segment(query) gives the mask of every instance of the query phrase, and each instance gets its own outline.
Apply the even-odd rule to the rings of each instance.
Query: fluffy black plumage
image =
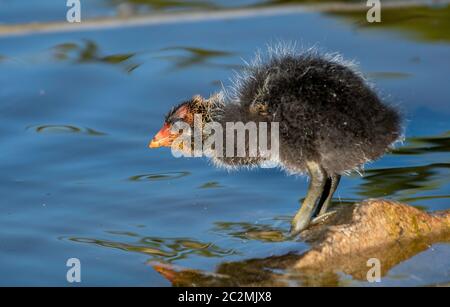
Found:
[[[192,125],[194,114],[201,114],[202,126],[207,122],[219,122],[224,127],[229,123],[258,124],[263,122],[267,123],[269,128],[271,123],[279,123],[279,154],[271,157],[253,156],[249,154],[250,136],[245,138],[246,155],[242,157],[227,157],[227,143],[224,142],[223,154],[218,152],[216,148],[206,154],[212,158],[216,165],[232,168],[245,167],[255,167],[267,162],[275,163],[290,173],[307,173],[311,179],[309,189],[301,207],[293,219],[291,231],[295,234],[308,227],[313,217],[326,214],[342,175],[361,168],[367,162],[379,158],[401,135],[401,118],[397,110],[383,102],[351,63],[343,61],[339,56],[321,55],[313,51],[300,53],[290,50],[275,48],[265,61],[259,59],[247,67],[241,76],[237,76],[232,96],[222,92],[205,99],[198,96],[180,105],[169,113],[165,123],[181,120]],[[237,137],[232,150],[236,153]],[[269,137],[268,142],[270,147],[274,140]],[[182,147],[190,152],[194,148]],[[155,146],[159,146],[159,142],[155,140]],[[224,128],[224,140],[227,132]],[[268,136],[272,136],[269,129]],[[208,136],[203,135],[205,141]]]
[[[311,51],[300,54],[291,53],[271,56],[267,62],[260,62],[249,66],[243,76],[239,78],[235,90],[234,103],[225,103],[220,122],[232,121],[279,122],[280,128],[280,155],[279,164],[291,173],[302,173],[307,170],[306,161],[314,161],[321,165],[328,175],[345,173],[359,168],[366,162],[379,158],[401,135],[401,119],[399,113],[392,107],[382,103],[379,97],[352,65],[335,56],[323,55]],[[240,158],[220,158],[219,161],[225,165],[234,166],[257,164],[261,160]]]

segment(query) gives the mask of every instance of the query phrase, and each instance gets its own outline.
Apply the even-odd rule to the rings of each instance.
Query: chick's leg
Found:
[[[324,215],[327,211],[331,203],[334,192],[335,192],[340,181],[341,176],[339,175],[333,175],[328,178],[329,183],[329,187],[327,195],[323,195],[321,201],[319,204],[320,212],[319,210],[318,216]]]
[[[306,228],[307,228],[315,211],[318,204],[319,200],[322,196],[325,185],[327,176],[325,172],[322,167],[318,164],[314,162],[308,162],[307,165],[309,174],[311,179],[307,194],[304,200],[300,209],[296,214],[291,223],[291,234],[294,235],[299,233]]]

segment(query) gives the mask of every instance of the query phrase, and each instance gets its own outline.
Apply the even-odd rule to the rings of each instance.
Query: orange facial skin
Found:
[[[188,105],[192,104],[192,101],[188,101],[183,103],[176,108],[169,112],[162,127],[156,135],[152,139],[148,146],[149,148],[172,147],[172,144],[176,138],[178,138],[181,134],[180,132],[176,132],[172,131],[174,123],[182,122],[189,125],[193,123],[194,116],[191,107]],[[184,147],[180,145],[175,149],[179,150]]]
[[[151,141],[148,146],[149,148],[170,147],[171,147],[173,141],[177,138],[179,134],[171,132],[171,127],[168,123],[164,123],[163,127],[159,130],[159,132],[155,135]]]

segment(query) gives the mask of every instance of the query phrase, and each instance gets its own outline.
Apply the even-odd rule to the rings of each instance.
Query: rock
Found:
[[[428,248],[430,244],[449,240],[450,228],[450,211],[431,215],[416,208],[403,204],[390,201],[378,200],[368,200],[359,204],[340,210],[333,216],[322,224],[307,230],[301,235],[305,240],[312,243],[312,249],[300,257],[294,267],[299,270],[334,271],[338,270],[351,275],[359,280],[365,278],[367,270],[367,259],[376,258],[380,260],[385,274],[388,269],[401,262]],[[362,277],[360,273],[365,273]]]
[[[224,263],[219,266],[215,274],[154,263],[153,267],[171,281],[174,285],[187,286],[281,286],[297,284],[302,285],[336,285],[340,282],[338,273],[350,274],[354,279],[365,280],[368,269],[367,261],[372,258],[377,258],[381,264],[381,276],[385,275],[394,266],[429,248],[432,244],[440,242],[450,242],[450,210],[430,214],[408,205],[391,201],[371,199],[351,206],[340,206],[335,213],[301,233],[301,238],[311,245],[311,249],[300,255],[293,253],[261,259],[252,259],[240,262]]]

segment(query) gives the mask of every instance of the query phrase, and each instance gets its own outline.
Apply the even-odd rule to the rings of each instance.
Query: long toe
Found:
[[[336,213],[336,211],[332,210],[334,211],[329,211],[325,213],[321,214],[313,219],[311,222],[311,225],[314,225],[322,222],[328,219],[328,218]]]
[[[310,219],[308,218],[304,218],[297,220],[293,220],[291,225],[290,234],[291,236],[295,236],[299,234],[308,227],[310,223]]]

